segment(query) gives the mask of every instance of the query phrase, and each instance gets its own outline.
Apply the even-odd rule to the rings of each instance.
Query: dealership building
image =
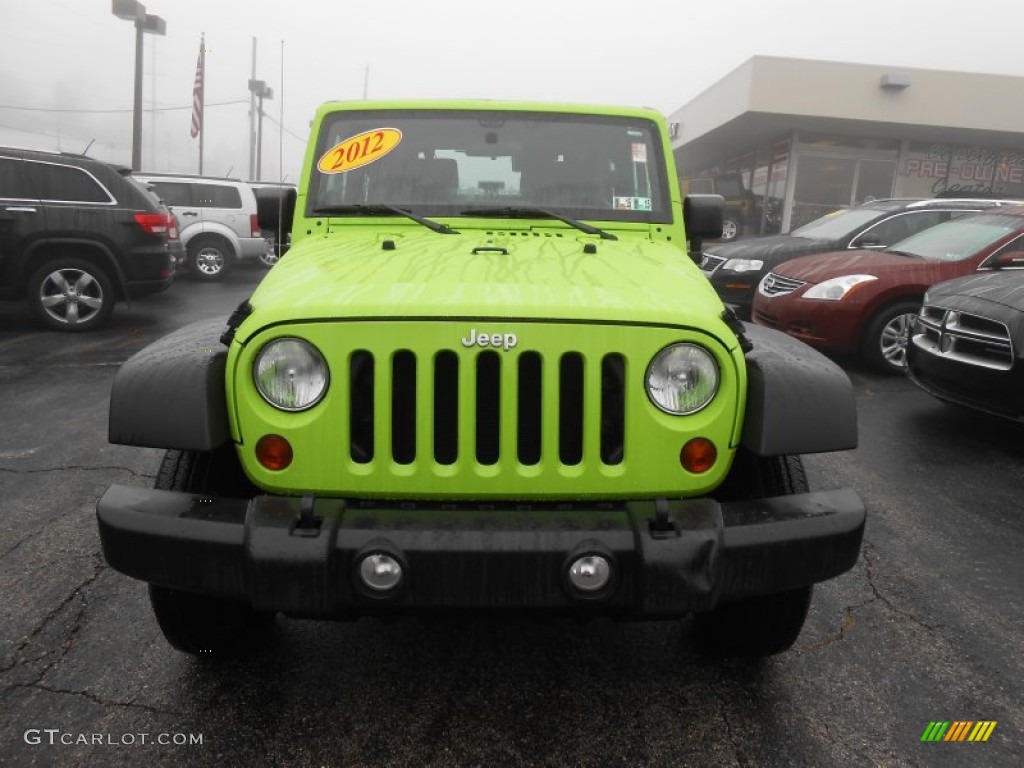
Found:
[[[677,168],[681,178],[739,174],[748,190],[769,205],[757,205],[759,220],[748,223],[748,232],[788,231],[833,210],[875,198],[892,197],[999,195],[1024,198],[1024,77],[755,56],[669,116]]]

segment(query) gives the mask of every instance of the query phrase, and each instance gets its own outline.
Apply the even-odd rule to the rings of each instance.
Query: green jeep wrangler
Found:
[[[117,570],[147,582],[156,618],[171,646],[190,653],[222,653],[249,647],[268,631],[276,614],[331,619],[409,612],[521,610],[570,615],[662,619],[695,614],[696,638],[717,652],[770,655],[791,647],[803,624],[814,584],[849,570],[858,557],[866,517],[861,499],[849,489],[809,492],[799,454],[856,447],[856,413],[849,379],[833,363],[794,339],[736,321],[688,255],[686,241],[720,234],[720,197],[680,197],[665,121],[649,110],[513,102],[328,102],[316,114],[293,219],[292,248],[226,322],[192,324],[142,350],[121,368],[112,387],[109,437],[115,443],[168,449],[154,489],[114,485],[97,504],[105,559]]]

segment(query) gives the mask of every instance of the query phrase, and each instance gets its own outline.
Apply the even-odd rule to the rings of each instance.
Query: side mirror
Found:
[[[997,269],[1002,269],[1009,268],[1020,269],[1024,268],[1024,250],[1006,250],[997,254],[984,265]]]
[[[684,225],[689,242],[691,254],[700,252],[702,248],[702,239],[719,239],[722,235],[724,199],[721,195],[703,194],[691,194],[684,197],[683,205]]]

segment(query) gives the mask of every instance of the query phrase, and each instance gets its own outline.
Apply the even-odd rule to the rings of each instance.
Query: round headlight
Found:
[[[281,338],[270,342],[258,353],[254,365],[254,382],[261,396],[271,405],[284,411],[299,411],[307,409],[318,403],[327,390],[329,375],[327,364],[318,350],[307,342],[294,338]]]
[[[719,373],[717,364],[711,355],[700,346],[688,343],[677,343],[664,348],[652,360],[646,372],[646,386],[649,397],[658,408],[670,414],[683,415],[694,413],[705,407],[713,398],[719,388]]]

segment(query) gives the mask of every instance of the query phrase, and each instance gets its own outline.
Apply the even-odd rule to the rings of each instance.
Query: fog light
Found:
[[[361,579],[366,586],[376,592],[385,592],[395,589],[400,583],[403,577],[403,570],[401,564],[392,556],[382,553],[376,553],[365,556],[362,560],[359,569]]]
[[[691,472],[699,474],[710,470],[717,459],[717,450],[713,442],[705,438],[700,437],[689,440],[683,447],[680,454],[680,461],[683,468]]]
[[[255,451],[257,459],[261,465],[270,470],[277,471],[285,469],[292,463],[293,453],[290,443],[283,436],[271,434],[261,437],[257,443]]]
[[[611,566],[607,559],[600,555],[588,555],[579,558],[572,563],[568,572],[569,583],[577,590],[587,593],[593,593],[602,589],[608,584],[611,577]]]

